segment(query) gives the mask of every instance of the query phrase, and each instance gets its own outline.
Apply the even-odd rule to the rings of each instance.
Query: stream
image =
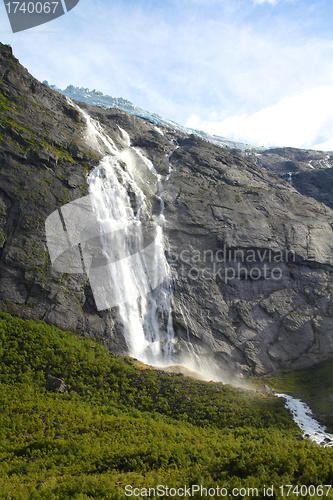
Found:
[[[326,432],[326,428],[316,421],[310,408],[300,400],[285,394],[276,393],[276,396],[284,398],[286,401],[285,406],[291,413],[295,422],[301,429],[303,437],[307,437],[319,445],[326,447],[333,447],[333,434]]]

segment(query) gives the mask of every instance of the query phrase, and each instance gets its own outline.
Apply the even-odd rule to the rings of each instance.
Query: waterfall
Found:
[[[108,281],[107,290],[112,290],[112,297],[105,300],[116,307],[117,315],[127,344],[129,355],[147,363],[162,366],[172,364],[174,335],[171,311],[172,291],[171,271],[165,256],[164,243],[164,203],[162,197],[162,177],[158,174],[150,160],[138,149],[131,146],[129,133],[119,127],[119,140],[123,147],[119,149],[113,141],[103,130],[99,123],[78,107],[87,124],[86,139],[89,144],[103,155],[102,161],[88,176],[89,193],[92,207],[99,225],[103,254],[108,263],[101,271],[95,281],[103,282]],[[158,215],[151,216],[149,202],[143,189],[147,189],[160,199],[160,211]]]
[[[172,369],[190,371],[199,378],[221,380],[219,367],[213,360],[199,353],[191,341],[190,330],[190,315],[188,319],[186,348],[180,351],[175,335],[172,316],[173,281],[171,269],[166,259],[167,241],[164,235],[165,218],[164,213],[163,186],[171,177],[173,170],[171,158],[179,146],[176,140],[169,141],[173,149],[165,158],[170,171],[163,176],[158,173],[153,164],[141,150],[132,146],[129,133],[118,125],[118,135],[109,136],[100,124],[73,102],[68,101],[85,118],[86,126],[85,139],[90,146],[102,156],[100,163],[90,173],[87,179],[89,195],[67,204],[48,218],[47,231],[51,261],[60,272],[87,272],[98,311],[111,309],[126,342],[128,354],[147,364],[164,368],[176,365],[182,365]],[[152,214],[152,203],[158,207],[157,213]],[[186,323],[187,313],[180,309]]]

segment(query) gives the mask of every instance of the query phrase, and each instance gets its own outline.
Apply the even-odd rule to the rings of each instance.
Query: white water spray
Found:
[[[130,355],[146,363],[162,366],[172,364],[174,334],[171,310],[172,288],[171,271],[165,257],[163,228],[164,224],[164,203],[161,196],[162,188],[162,179],[148,158],[138,149],[131,147],[129,134],[119,127],[120,138],[123,148],[119,150],[113,141],[103,130],[99,123],[78,107],[88,123],[86,137],[90,145],[104,155],[102,161],[90,174],[88,178],[89,191],[95,213],[99,222],[104,254],[108,256],[112,270],[109,277],[113,293],[113,299],[117,306],[118,316]],[[160,215],[151,217],[149,213],[149,203],[140,185],[154,193],[160,198]],[[143,238],[147,237],[145,223],[149,227],[151,243],[143,256],[139,250],[145,247]]]
[[[100,124],[75,104],[71,103],[84,117],[87,124],[86,141],[103,156],[102,162],[88,176],[89,197],[100,236],[97,259],[104,264],[97,272],[88,273],[92,289],[99,289],[99,310],[116,306],[117,319],[127,344],[129,354],[145,363],[161,367],[178,365],[177,370],[183,367],[194,376],[208,380],[221,380],[218,365],[211,360],[198,354],[190,338],[190,329],[187,328],[187,346],[182,355],[176,358],[176,343],[171,312],[172,302],[172,276],[170,267],[165,257],[164,214],[163,183],[168,181],[173,171],[171,160],[172,155],[180,145],[174,139],[170,143],[175,149],[165,157],[170,170],[165,176],[159,175],[153,164],[140,149],[133,147],[128,132],[118,126],[119,136],[116,140],[120,147],[106,134]],[[152,217],[149,199],[153,197],[159,200],[160,212]]]

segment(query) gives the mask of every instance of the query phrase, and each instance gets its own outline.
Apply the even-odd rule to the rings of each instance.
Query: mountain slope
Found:
[[[233,141],[223,137],[208,134],[199,130],[194,130],[180,125],[172,121],[138,107],[126,99],[120,98],[114,98],[95,90],[91,91],[86,88],[80,88],[70,85],[65,89],[60,89],[54,85],[49,85],[46,80],[44,83],[54,90],[74,100],[86,103],[90,105],[111,108],[115,108],[148,120],[152,123],[170,128],[175,131],[187,134],[195,134],[213,143],[224,147],[235,148],[242,150],[250,150],[254,149],[259,150],[262,148],[255,148],[249,144],[244,143],[237,141]]]
[[[332,168],[333,164],[333,154],[329,152],[295,149],[297,148],[274,148],[262,151],[245,151],[244,156],[253,162],[258,165],[277,175],[291,183],[294,188],[302,194],[306,196],[311,197],[322,203],[326,204],[329,208],[333,209],[333,172]]]
[[[225,378],[239,374],[263,374],[273,372],[283,366],[297,368],[308,366],[333,356],[332,250],[333,244],[333,212],[327,206],[300,194],[289,184],[249,161],[236,151],[219,147],[195,135],[188,135],[162,125],[156,126],[149,121],[113,108],[109,109],[80,104],[102,127],[119,150],[136,152],[136,158],[143,154],[152,161],[156,170],[163,178],[164,213],[169,262],[174,274],[172,308],[175,335],[174,348],[179,363],[190,360],[193,365]],[[86,275],[55,272],[49,261],[44,224],[47,217],[61,206],[87,194],[86,175],[100,160],[102,154],[86,143],[87,124],[81,113],[68,100],[31,77],[12,55],[9,47],[0,45],[0,91],[1,105],[0,128],[0,209],[1,243],[0,266],[0,301],[2,309],[97,337],[116,352],[127,353],[127,348],[117,308],[98,313]],[[150,218],[160,215],[161,206],[156,194],[148,188],[147,180],[144,176],[139,182],[146,187]],[[120,128],[128,133],[131,146],[125,146]]]
[[[294,188],[304,195],[315,198],[316,200],[333,208],[332,189],[332,171],[333,157],[331,153],[322,151],[304,150],[293,148],[274,147],[267,149],[209,134],[199,130],[194,130],[180,125],[153,113],[144,110],[136,106],[126,99],[120,98],[113,98],[95,90],[91,91],[86,88],[80,88],[69,85],[64,91],[53,85],[49,85],[52,89],[72,99],[96,106],[120,109],[136,116],[142,117],[159,126],[161,125],[186,134],[194,134],[216,145],[241,151],[244,156],[252,162],[279,176],[286,181],[291,182]]]
[[[0,498],[27,499],[124,499],[126,484],[136,488],[156,488],[160,485],[176,488],[201,484],[205,488],[226,488],[231,496],[233,488],[246,488],[243,498],[264,497],[263,485],[272,485],[278,498],[282,483],[297,487],[332,483],[332,449],[320,447],[301,437],[281,399],[258,392],[237,390],[219,383],[207,383],[148,369],[130,359],[116,357],[90,339],[78,337],[40,322],[25,321],[0,313],[1,370],[0,385],[3,406],[0,431],[1,449],[0,474]],[[52,390],[49,381],[55,378],[67,384],[61,391]],[[192,498],[202,498],[201,492],[194,489]]]

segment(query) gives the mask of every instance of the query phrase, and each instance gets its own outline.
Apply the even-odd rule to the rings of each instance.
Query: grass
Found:
[[[238,390],[220,383],[206,382],[147,368],[134,360],[115,356],[93,339],[82,337],[39,322],[15,318],[5,313],[0,313],[0,387],[2,408],[0,426],[0,499],[124,499],[126,485],[143,488],[165,485],[178,488],[185,485],[201,484],[205,487],[258,488],[259,498],[263,497],[263,485],[274,485],[277,492],[275,498],[280,498],[277,489],[281,484],[331,484],[333,477],[333,450],[321,448],[307,440],[299,441],[299,431],[280,399],[252,391]],[[52,392],[45,388],[49,376],[63,378],[68,388],[66,393]],[[201,498],[199,493],[190,498]]]
[[[36,152],[44,149],[49,153],[56,154],[61,160],[68,161],[72,163],[76,163],[69,152],[64,148],[51,142],[50,139],[46,131],[44,137],[39,137],[26,127],[20,123],[19,114],[22,110],[22,108],[18,106],[17,101],[23,101],[19,97],[15,98],[11,96],[7,96],[3,89],[3,80],[0,80],[0,111],[1,115],[0,123],[1,129],[6,133],[2,135],[2,140],[6,140],[15,145],[18,150],[22,153],[26,152],[29,149]],[[27,108],[35,105],[31,100],[24,103]]]
[[[60,158],[68,161],[72,163],[76,163],[69,153],[63,148],[50,143],[47,137],[44,138],[40,138],[33,134],[31,130],[23,126],[12,117],[6,117],[0,120],[0,124],[4,130],[6,130],[10,132],[12,136],[11,142],[21,148],[20,151],[24,152],[30,149],[36,152],[45,149],[49,153],[53,152]]]

